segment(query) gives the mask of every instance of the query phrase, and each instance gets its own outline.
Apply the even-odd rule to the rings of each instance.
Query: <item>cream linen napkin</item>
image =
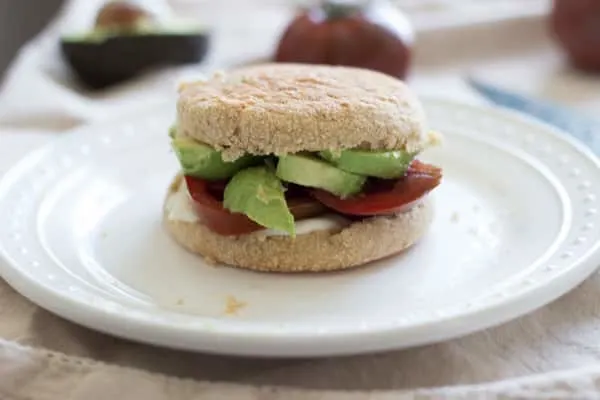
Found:
[[[539,311],[497,328],[440,344],[376,355],[305,360],[263,360],[213,356],[168,350],[129,342],[91,331],[63,320],[30,303],[0,280],[0,383],[0,398],[33,400],[122,398],[133,399],[314,399],[505,398],[545,398],[568,399],[600,398],[600,350],[597,339],[600,328],[599,277],[595,275],[574,291]],[[102,95],[93,95],[73,86],[59,62],[55,46],[56,34],[65,21],[78,21],[91,7],[88,1],[68,3],[60,17],[22,51],[10,72],[0,97],[0,155],[0,173],[19,157],[49,139],[48,133],[106,118],[160,101],[172,94],[174,82],[190,70],[173,70],[151,75]],[[563,88],[550,94],[569,93],[573,104],[588,108],[600,100],[598,82],[562,73],[559,58],[553,51],[528,49],[528,56],[513,52],[512,57],[501,61],[485,59],[469,66],[492,77],[511,71],[503,82],[537,92],[539,88]],[[229,64],[249,56],[263,54],[273,37],[272,31],[285,19],[285,11],[256,10],[256,17],[244,29],[234,17],[227,26],[216,26],[221,34],[206,69]],[[464,70],[462,66],[426,64],[413,82],[422,91],[477,101],[451,73]],[[541,27],[512,27],[509,31],[520,39],[542,34]],[[474,37],[469,29],[455,34],[455,40]],[[578,89],[577,96],[564,88],[565,82]],[[235,49],[235,55],[224,49]]]
[[[356,400],[465,399],[488,399],[492,398],[513,399],[533,398],[538,399],[598,399],[597,389],[600,382],[600,367],[590,368],[498,382],[490,384],[407,391],[376,390],[369,393],[347,390],[330,390],[298,389],[268,386],[254,386],[226,383],[212,383],[180,379],[112,365],[108,365],[76,357],[68,357],[62,354],[43,350],[34,350],[8,342],[0,341],[0,397],[11,399],[52,399],[95,400],[115,398],[124,399],[162,400],[173,399],[198,400],[202,399],[271,400],[337,400],[341,399]]]

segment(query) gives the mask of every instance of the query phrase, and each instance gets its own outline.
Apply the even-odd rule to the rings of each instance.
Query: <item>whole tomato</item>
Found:
[[[355,66],[379,71],[402,79],[406,78],[410,68],[414,34],[412,26],[406,17],[397,8],[382,0],[343,1],[324,0],[311,7],[302,9],[286,28],[278,43],[274,58],[278,62],[287,62]]]
[[[583,70],[600,72],[600,0],[554,0],[552,10],[550,16],[550,28],[555,38],[559,44],[564,50],[574,66]]]

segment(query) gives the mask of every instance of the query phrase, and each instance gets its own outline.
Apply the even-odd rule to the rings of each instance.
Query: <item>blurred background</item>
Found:
[[[487,21],[510,17],[525,18],[532,18],[545,12],[551,3],[547,0],[391,0],[390,2],[408,14],[417,27],[422,29],[451,24],[481,23]],[[62,0],[3,0],[0,4],[0,73],[4,73],[8,65],[20,48],[42,30],[68,1]],[[222,14],[229,12],[235,14],[238,8],[292,9],[299,5],[317,3],[313,1],[289,0],[175,0],[168,3],[183,13],[192,9],[197,13],[198,18],[203,19],[202,7],[218,8],[222,10]],[[79,3],[89,3],[89,9],[99,6],[96,0],[84,0]],[[157,1],[149,0],[137,3],[152,5]],[[228,18],[237,18],[234,14]],[[254,11],[258,13],[265,12],[258,10]]]
[[[64,0],[2,0],[0,3],[0,73],[3,74],[12,59],[23,44],[35,35],[55,16],[62,4]]]
[[[173,94],[174,83],[187,76],[260,61],[293,62],[350,65],[378,70],[407,81],[421,93],[466,100],[475,98],[465,87],[466,78],[475,77],[512,90],[564,103],[592,113],[600,107],[600,22],[600,0],[121,0],[2,0],[0,70],[4,77],[0,94],[0,123],[5,126],[62,130],[157,101]]]

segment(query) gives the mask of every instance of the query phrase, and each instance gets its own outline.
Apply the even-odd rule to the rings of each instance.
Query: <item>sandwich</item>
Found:
[[[434,215],[431,193],[442,181],[442,169],[418,159],[422,152],[440,141],[441,136],[427,129],[424,110],[419,100],[402,81],[378,72],[354,67],[275,63],[242,67],[217,74],[201,81],[184,82],[179,86],[175,122],[170,130],[171,146],[179,162],[180,169],[169,186],[163,207],[163,220],[169,233],[179,245],[211,262],[252,270],[275,272],[325,272],[360,266],[404,251],[420,240],[430,227]]]

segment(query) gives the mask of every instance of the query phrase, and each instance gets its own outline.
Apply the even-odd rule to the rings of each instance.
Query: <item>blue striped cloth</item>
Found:
[[[589,147],[595,154],[600,155],[600,121],[549,101],[544,101],[530,98],[498,88],[473,78],[467,78],[468,84],[484,97],[495,104],[504,107],[527,114],[544,122],[554,126],[568,133]]]

